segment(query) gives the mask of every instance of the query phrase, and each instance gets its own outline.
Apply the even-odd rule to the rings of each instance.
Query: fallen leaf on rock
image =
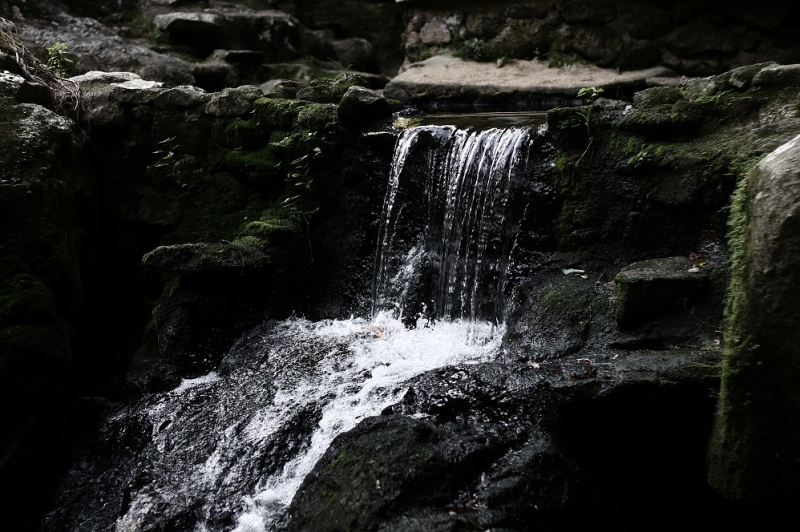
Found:
[[[694,267],[687,270],[690,273],[698,273],[701,271],[700,268]]]
[[[585,273],[585,270],[579,269],[563,269],[562,267],[562,271],[565,275],[576,274],[581,274]]]
[[[393,122],[392,126],[396,128],[403,129],[408,129],[416,126],[422,123],[422,119],[417,117],[408,118],[404,117],[399,117]]]

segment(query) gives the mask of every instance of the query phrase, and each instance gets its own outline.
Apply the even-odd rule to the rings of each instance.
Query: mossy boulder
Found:
[[[494,453],[501,442],[496,438],[476,435],[452,426],[438,427],[430,422],[398,416],[382,416],[365,419],[354,429],[335,440],[308,476],[291,505],[289,531],[304,531],[371,530],[381,522],[386,514],[396,514],[415,504],[437,505],[449,502],[455,494],[454,487],[466,478],[480,476],[479,464]],[[435,488],[421,490],[422,486]]]
[[[366,81],[360,77],[354,74],[343,74],[333,79],[319,79],[313,80],[297,92],[297,99],[319,103],[329,103],[338,104],[349,88],[355,86],[359,86],[363,87],[367,85]]]
[[[253,237],[248,239],[235,241],[231,243],[193,243],[159,247],[144,256],[142,260],[143,266],[165,272],[179,274],[204,274],[234,272],[242,273],[257,270],[262,270],[270,265],[269,255],[265,251],[265,242]]]
[[[800,430],[794,421],[800,414],[796,396],[797,383],[800,378],[800,318],[797,311],[797,302],[800,297],[800,224],[800,136],[766,156],[741,182],[735,196],[730,220],[733,272],[726,312],[725,351],[721,389],[716,422],[709,453],[709,482],[726,497],[757,503],[787,503],[800,497]]]

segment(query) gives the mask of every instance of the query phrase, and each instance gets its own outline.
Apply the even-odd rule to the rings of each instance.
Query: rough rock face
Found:
[[[23,41],[41,57],[46,58],[50,47],[56,43],[63,43],[62,68],[72,76],[94,70],[135,72],[146,79],[173,85],[191,84],[215,91],[244,84],[261,84],[269,80],[286,78],[308,81],[318,78],[332,78],[346,69],[365,70],[373,88],[382,88],[388,80],[380,73],[382,69],[394,74],[400,59],[394,57],[386,67],[384,59],[392,55],[400,57],[395,40],[400,30],[394,31],[391,52],[385,51],[385,42],[377,49],[372,39],[386,39],[385,34],[374,30],[381,25],[375,13],[360,16],[368,38],[354,26],[343,32],[339,26],[314,26],[313,20],[307,20],[312,30],[295,17],[292,2],[229,2],[214,0],[192,0],[165,2],[131,0],[113,10],[106,2],[70,2],[65,6],[46,0],[32,0],[25,5],[6,9],[0,3],[0,16],[4,15],[16,23]],[[357,8],[360,2],[329,11],[333,17]],[[387,23],[399,24],[399,10],[391,6],[397,16]]]
[[[133,72],[147,79],[161,81],[176,85],[194,83],[192,72],[193,65],[185,60],[155,50],[142,41],[131,42],[120,35],[119,29],[107,27],[93,19],[73,17],[65,13],[60,13],[50,17],[57,25],[44,21],[33,20],[17,23],[20,36],[28,46],[46,56],[46,49],[57,42],[64,42],[68,51],[66,58],[73,62],[65,65],[69,72],[81,73],[100,70]]]
[[[83,106],[77,111],[68,98],[54,97],[49,89],[8,73],[0,75],[0,215],[5,230],[0,241],[0,375],[5,403],[17,406],[2,411],[3,481],[3,521],[13,527],[40,514],[63,468],[71,434],[78,438],[105,409],[104,401],[73,403],[72,394],[117,398],[170,386],[202,367],[218,341],[231,342],[241,329],[269,314],[284,316],[301,307],[330,316],[351,313],[369,277],[369,262],[341,263],[372,252],[370,206],[380,180],[372,181],[371,170],[382,176],[391,145],[340,141],[358,137],[358,130],[338,125],[336,107],[347,88],[364,81],[351,75],[319,86],[330,104],[265,97],[258,87],[240,87],[211,94],[192,86],[167,87],[129,72],[90,72],[65,82],[79,90]],[[305,177],[302,194],[285,199],[300,187],[286,178],[293,171]],[[342,165],[343,146],[354,151],[352,168]],[[283,292],[288,299],[273,298],[269,293]],[[342,265],[328,270],[316,265]]]
[[[328,313],[351,312],[353,288],[344,285],[365,282],[359,272],[320,272],[315,264],[338,261],[329,255],[351,245],[351,256],[361,256],[371,250],[370,239],[357,237],[359,230],[319,220],[337,218],[338,204],[325,199],[345,178],[340,137],[352,133],[338,125],[337,106],[345,93],[364,80],[352,75],[296,87],[298,100],[265,97],[259,88],[246,86],[210,94],[191,86],[166,88],[130,73],[92,73],[71,79],[80,87],[85,109],[81,119],[98,145],[105,212],[113,221],[108,230],[113,241],[141,240],[142,267],[149,274],[147,291],[164,290],[152,311],[152,326],[137,353],[129,377],[130,390],[136,394],[174,384],[181,374],[201,371],[210,360],[208,352],[221,352],[238,332],[266,315],[285,316],[300,305],[312,312],[324,304]],[[373,194],[361,181],[353,184],[352,198],[341,196],[343,202]],[[368,201],[347,215],[355,223],[370,212]],[[385,113],[371,114],[372,120],[389,117],[388,103],[384,99]],[[316,282],[327,283],[327,288],[312,288]]]
[[[798,215],[800,207],[800,137],[796,137],[766,156],[739,185],[731,220],[731,245],[733,249],[733,279],[727,311],[728,320],[722,387],[709,461],[711,483],[727,497],[757,502],[779,503],[796,499],[800,491],[800,472],[799,468],[800,436],[796,425],[786,421],[797,418],[796,384],[800,374],[800,325],[796,308],[800,294],[796,277],[800,260]]]
[[[445,53],[454,53],[462,57],[479,61],[546,59],[551,65],[560,67],[586,63],[612,69],[633,70],[664,66],[680,74],[703,76],[720,73],[732,68],[767,60],[788,63],[800,61],[800,48],[795,37],[798,33],[797,8],[779,0],[767,1],[754,5],[750,2],[700,2],[695,5],[681,1],[632,3],[625,1],[596,2],[588,0],[567,0],[556,2],[535,1],[510,5],[498,5],[491,2],[476,2],[458,9],[436,9],[426,6],[410,9],[406,16],[407,24],[403,37],[406,65]]]
[[[404,400],[380,417],[365,420],[353,430],[337,438],[310,473],[292,503],[289,531],[383,530],[400,531],[460,530],[473,528],[511,530],[564,529],[591,523],[599,510],[618,515],[617,525],[626,531],[646,515],[659,514],[664,527],[691,516],[698,522],[709,522],[702,512],[713,511],[714,499],[705,482],[702,466],[704,441],[714,401],[705,397],[716,372],[699,366],[715,357],[693,352],[677,352],[664,357],[652,354],[629,355],[612,361],[594,360],[594,376],[584,376],[585,366],[571,361],[538,367],[500,363],[444,368],[427,374],[413,382]],[[658,510],[664,504],[676,513]],[[423,420],[395,415],[415,415]]]
[[[50,94],[44,87],[31,85],[18,75],[0,73],[0,223],[3,228],[0,238],[0,399],[4,406],[0,411],[0,447],[4,448],[0,492],[4,502],[0,518],[15,527],[16,508],[26,508],[34,514],[43,510],[42,483],[49,489],[63,466],[64,448],[54,435],[68,429],[69,418],[65,406],[71,390],[71,369],[82,362],[82,356],[73,351],[86,297],[84,282],[92,263],[87,234],[94,222],[90,216],[91,170],[83,164],[82,144],[74,122],[39,104],[29,103],[32,95]]]

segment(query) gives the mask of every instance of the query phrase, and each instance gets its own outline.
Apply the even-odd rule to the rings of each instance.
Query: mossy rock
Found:
[[[298,114],[297,121],[297,125],[303,128],[313,131],[319,131],[332,130],[337,121],[337,106],[333,104],[311,104],[302,108]]]
[[[291,129],[295,124],[300,110],[307,104],[301,101],[278,98],[269,98],[265,97],[259,99],[254,102],[254,116],[257,121],[267,127],[285,130]]]
[[[51,290],[37,278],[29,273],[22,273],[4,281],[0,279],[0,326],[17,325],[56,325],[56,312],[54,299]]]
[[[255,150],[259,148],[263,143],[266,134],[267,128],[261,126],[260,122],[254,118],[248,120],[236,119],[229,123],[225,130],[226,144],[234,149]]]
[[[636,108],[643,110],[657,108],[663,105],[671,105],[684,98],[683,93],[676,87],[656,87],[637,92],[634,96],[633,101]]]
[[[344,95],[350,87],[355,86],[365,87],[367,84],[363,79],[356,75],[350,74],[344,74],[332,79],[317,79],[310,82],[303,88],[298,91],[297,95],[297,99],[311,102],[319,103],[338,104]]]
[[[696,271],[691,260],[687,257],[670,257],[636,262],[623,268],[615,278],[617,287],[616,318],[620,328],[633,328],[651,319],[685,309],[687,311],[693,303],[707,294],[710,286],[707,271]]]
[[[564,107],[552,109],[547,112],[547,123],[549,132],[552,134],[558,143],[568,146],[574,146],[588,142],[589,132],[589,128],[587,124],[587,119],[588,115],[591,111],[591,106],[586,106],[582,107]]]
[[[178,274],[242,273],[263,270],[269,266],[271,261],[264,241],[252,236],[237,240],[232,243],[203,243],[183,244],[159,247],[145,255],[142,260],[142,266],[164,272]]]

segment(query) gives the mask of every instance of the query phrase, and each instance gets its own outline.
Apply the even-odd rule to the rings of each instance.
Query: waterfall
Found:
[[[448,126],[423,126],[407,130],[397,142],[382,212],[373,286],[373,318],[380,312],[394,309],[424,320],[453,320],[502,322],[505,314],[505,292],[512,248],[516,242],[520,213],[515,213],[511,201],[516,182],[524,171],[530,140],[528,128],[489,129],[481,131],[470,131]]]
[[[502,347],[505,292],[513,247],[527,204],[514,189],[524,187],[529,131],[517,128],[470,131],[448,126],[424,126],[405,131],[397,143],[384,202],[374,269],[373,317],[313,322],[297,318],[267,322],[247,332],[231,348],[216,371],[166,392],[148,395],[107,419],[100,455],[73,468],[65,498],[69,524],[55,520],[50,530],[137,530],[176,529],[200,532],[263,532],[283,529],[290,502],[304,479],[337,436],[402,399],[411,379],[435,368],[495,360]],[[408,328],[399,309],[405,309],[418,327]]]

